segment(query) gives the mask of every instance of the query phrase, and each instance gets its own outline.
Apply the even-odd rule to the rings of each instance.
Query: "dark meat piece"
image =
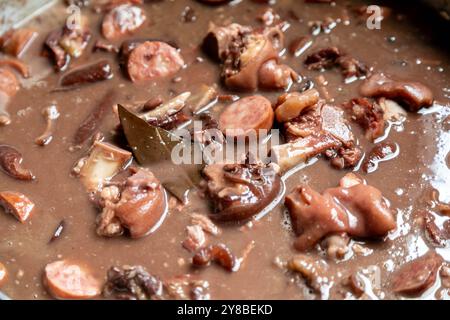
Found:
[[[143,266],[123,266],[121,267],[111,267],[107,274],[107,281],[104,287],[103,292],[104,296],[108,298],[113,297],[117,299],[132,300],[160,300],[164,299],[193,300],[209,300],[209,282],[193,278],[188,274],[170,279],[163,282],[155,276],[147,272]]]
[[[0,168],[6,173],[15,179],[29,181],[35,179],[35,177],[30,170],[21,167],[21,165],[23,158],[21,153],[13,147],[8,145],[0,145]]]
[[[92,200],[97,203],[102,210],[101,214],[98,215],[96,221],[97,226],[96,231],[98,235],[108,237],[112,237],[121,236],[124,232],[124,228],[122,225],[120,220],[116,217],[115,210],[116,204],[119,200],[120,195],[120,191],[118,187],[113,186],[103,188],[100,195],[100,199],[93,198]]]
[[[204,148],[208,147],[211,152],[211,156],[214,154],[215,150],[222,150],[223,146],[226,141],[223,132],[218,128],[219,124],[217,120],[212,117],[209,113],[201,113],[198,118],[198,121],[201,122],[201,127],[197,128],[198,127],[194,126],[191,131],[191,140],[196,142],[200,144],[200,147]],[[209,160],[204,160],[208,163]]]
[[[103,60],[84,67],[79,68],[68,73],[63,76],[60,82],[60,86],[75,86],[90,83],[94,83],[99,81],[108,80],[112,78],[113,74],[111,66],[108,61]]]
[[[352,236],[364,238],[382,237],[396,227],[396,222],[392,213],[379,190],[371,186],[360,183],[347,187],[328,188],[321,194],[307,186],[299,186],[290,194],[286,197],[285,202],[290,214],[295,232],[299,235],[294,246],[301,251],[310,249],[327,235],[344,232]]]
[[[91,32],[84,26],[80,25],[80,26],[73,27],[73,29],[64,28],[62,34],[61,38],[59,40],[59,44],[71,57],[76,58],[80,57],[84,51],[91,37]]]
[[[266,62],[273,59],[277,59],[278,55],[273,45],[264,35],[252,33],[239,41],[233,42],[231,46],[230,53],[223,62],[222,75],[226,86],[232,89],[236,89],[252,91],[258,87],[259,79],[259,71],[262,65]]]
[[[329,156],[331,165],[337,169],[341,169],[352,168],[356,166],[362,158],[363,154],[362,150],[357,146],[352,143],[348,145],[344,145],[338,148],[337,151],[333,152]],[[325,154],[327,157],[327,152]]]
[[[397,101],[400,103],[404,103],[412,112],[416,111],[423,107],[430,107],[433,103],[433,93],[429,88],[420,82],[402,81],[393,80],[382,74],[378,73],[373,75],[364,82],[360,87],[360,91],[363,96],[370,97],[383,97]]]
[[[313,157],[323,153],[326,157],[331,159],[331,164],[338,169],[353,167],[359,162],[362,157],[362,151],[357,146],[353,135],[345,119],[343,110],[320,101],[319,102],[291,120],[284,123],[284,132],[287,144],[274,147],[272,151],[276,161],[281,167],[283,171],[288,169]]]
[[[350,113],[353,120],[357,122],[365,131],[365,135],[367,139],[373,141],[377,138],[383,135],[384,131],[385,124],[384,117],[384,112],[380,105],[374,101],[370,101],[365,98],[357,98],[350,101],[350,103],[346,104],[345,107]]]
[[[145,12],[139,7],[126,4],[116,7],[106,14],[103,19],[102,26],[102,34],[106,39],[111,40],[118,38],[122,36],[131,34],[141,26],[146,20]]]
[[[241,40],[253,30],[250,27],[244,26],[234,23],[224,27],[219,27],[212,24],[210,25],[208,33],[203,42],[203,50],[210,56],[214,59],[221,61],[225,60],[230,53],[231,53],[232,47],[238,47],[238,43],[236,42],[243,41]]]
[[[0,207],[4,208],[5,212],[9,213],[16,217],[20,222],[25,223],[30,217],[35,206],[35,204],[27,197],[21,193],[17,192],[7,191],[2,191],[0,194]]]
[[[215,244],[201,249],[193,256],[192,260],[193,266],[206,266],[213,262],[217,263],[229,271],[237,271],[240,264],[238,259],[233,255],[228,247],[223,244]]]
[[[149,80],[153,80],[162,77],[167,77],[173,75],[183,67],[184,63],[183,59],[179,52],[173,47],[166,43],[157,41],[146,41],[136,46],[129,55],[127,64],[127,68],[130,79],[134,82]]]
[[[352,144],[354,141],[354,137],[345,119],[343,110],[332,105],[326,104],[320,100],[317,104],[295,118],[290,121],[286,122],[284,127],[289,141],[301,137],[305,137],[311,134],[319,134],[324,132],[330,134],[341,142],[346,145]]]
[[[287,89],[293,81],[297,81],[299,77],[296,72],[287,66],[278,64],[278,54],[277,50],[282,47],[283,38],[283,34],[279,27],[275,27],[267,28],[261,31],[255,31],[248,27],[235,24],[231,24],[226,27],[219,27],[212,25],[209,32],[204,41],[203,46],[204,50],[213,58],[219,60],[222,64],[222,77],[226,86],[231,89],[254,91],[259,86],[268,89]]]
[[[56,70],[59,71],[66,69],[70,62],[70,55],[59,45],[59,41],[62,36],[62,31],[56,30],[49,33],[45,42],[45,45],[48,50],[47,51],[51,56],[54,61]]]
[[[347,55],[346,55],[339,57],[336,61],[336,63],[340,66],[341,70],[342,73],[345,79],[349,79],[355,77],[359,78],[367,76],[369,73],[369,69],[365,64],[354,58]]]
[[[45,42],[45,47],[55,63],[55,67],[57,71],[62,71],[66,69],[70,62],[71,57],[76,58],[80,57],[87,46],[91,36],[90,31],[83,25],[77,25],[70,28],[66,25],[62,30],[56,30],[49,33]]]
[[[363,170],[368,173],[374,172],[378,167],[379,162],[386,161],[395,157],[398,151],[398,145],[395,143],[387,142],[383,142],[378,144],[372,149],[362,165]]]
[[[214,219],[221,220],[240,220],[247,219],[255,215],[268,205],[276,196],[280,189],[280,177],[271,165],[255,164],[246,164],[213,164],[206,167],[203,172],[207,182],[207,194],[213,204],[215,213],[210,216]]]
[[[102,293],[107,297],[114,297],[119,299],[136,300],[160,299],[163,293],[163,282],[156,277],[150,274],[141,266],[124,266],[120,267],[111,267],[107,273],[107,280]]]
[[[329,69],[333,67],[337,64],[337,59],[342,55],[340,51],[337,47],[328,47],[330,48],[325,48],[313,53],[308,55],[304,63],[310,70],[320,70]]]
[[[5,53],[19,58],[30,45],[38,35],[34,30],[27,28],[22,28],[15,30],[10,30],[2,35],[0,38],[0,49]]]
[[[159,227],[165,217],[167,208],[166,197],[165,193],[160,183],[150,170],[142,169],[133,169],[131,176],[127,178],[123,186],[117,190],[104,188],[101,194],[101,199],[100,204],[103,210],[98,219],[98,227],[97,231],[100,235],[111,236],[120,235],[122,232],[121,227],[128,230],[132,238],[137,238],[145,236],[154,231]],[[113,226],[111,230],[110,225],[106,222],[111,222]],[[116,223],[120,222],[120,227]],[[108,231],[113,231],[110,235]]]
[[[367,76],[369,72],[369,68],[364,64],[358,60],[348,55],[342,53],[340,49],[336,47],[328,47],[308,55],[304,63],[311,70],[323,70],[330,69],[337,66],[341,68],[341,72],[345,79],[349,79],[355,77],[362,77]]]
[[[394,292],[407,295],[420,295],[434,284],[436,280],[437,273],[443,262],[443,258],[434,251],[431,251],[426,254],[404,265],[393,275],[391,283],[392,289]]]

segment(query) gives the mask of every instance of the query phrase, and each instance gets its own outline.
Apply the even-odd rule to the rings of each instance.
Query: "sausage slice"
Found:
[[[257,96],[252,96],[241,99],[228,106],[220,116],[219,119],[219,127],[225,135],[233,137],[248,136],[254,129],[258,135],[258,129],[264,129],[269,130],[272,126],[274,118],[274,113],[270,101],[264,97],[256,95]]]
[[[144,11],[139,7],[126,4],[117,7],[113,9],[105,15],[102,24],[102,34],[106,39],[111,40],[118,38],[124,35],[130,34],[141,26],[145,22],[146,18]]]
[[[184,66],[184,61],[178,50],[166,43],[158,41],[146,41],[139,45],[130,53],[127,65],[127,68],[130,79],[134,82],[146,80],[150,80],[161,77],[166,77],[174,74]]]
[[[2,191],[4,192],[0,192],[0,206],[3,206],[6,212],[10,213],[16,217],[20,222],[25,223],[30,217],[35,205],[29,198],[22,194],[18,192],[6,191]]]
[[[428,289],[435,283],[439,268],[440,268],[443,262],[443,257],[434,251],[430,251],[430,252],[405,264],[393,275],[392,284],[392,288],[394,292],[407,295],[414,296],[420,295]]]
[[[79,265],[74,263],[71,263],[65,260],[61,260],[48,264],[45,268],[43,281],[49,292],[55,299],[86,299],[93,298],[100,295],[102,287],[101,283],[90,274],[86,269]]]

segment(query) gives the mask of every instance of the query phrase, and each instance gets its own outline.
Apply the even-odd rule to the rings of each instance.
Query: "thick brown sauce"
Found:
[[[0,261],[8,268],[9,277],[2,290],[14,299],[38,299],[49,298],[41,282],[43,268],[47,263],[63,258],[74,259],[88,265],[101,280],[105,277],[107,269],[113,265],[143,265],[150,272],[164,279],[189,272],[210,281],[212,299],[298,299],[315,297],[302,282],[294,281],[273,263],[277,256],[285,260],[296,253],[292,246],[294,235],[287,224],[285,208],[281,203],[246,232],[233,225],[226,226],[219,240],[239,254],[253,239],[256,245],[240,271],[231,274],[216,266],[200,269],[190,268],[191,254],[181,247],[190,212],[208,212],[208,203],[194,193],[190,193],[190,204],[180,212],[172,212],[157,232],[137,241],[123,237],[110,239],[97,236],[95,232],[95,210],[79,180],[70,176],[71,167],[86,151],[69,151],[74,133],[79,125],[108,89],[115,88],[120,103],[143,101],[159,94],[165,97],[188,90],[194,91],[201,83],[212,84],[219,80],[219,67],[207,59],[200,63],[195,61],[198,56],[205,57],[198,47],[206,33],[209,21],[222,25],[232,22],[255,26],[259,25],[256,18],[265,6],[246,1],[230,6],[207,7],[195,1],[160,1],[144,5],[149,22],[134,36],[171,40],[177,43],[188,66],[177,74],[182,80],[176,83],[168,79],[134,85],[120,72],[114,54],[90,52],[95,39],[100,39],[99,26],[102,16],[85,9],[94,35],[86,54],[73,62],[71,68],[104,58],[114,62],[114,79],[70,91],[52,93],[61,75],[53,72],[47,59],[39,56],[42,43],[49,31],[62,25],[66,16],[64,5],[58,5],[29,23],[39,31],[39,37],[23,59],[31,65],[33,78],[23,81],[23,87],[9,106],[13,124],[0,128],[0,141],[13,145],[23,153],[25,166],[31,168],[37,179],[34,183],[20,182],[0,173],[0,190],[17,190],[27,195],[37,204],[32,220],[23,225],[0,209]],[[396,211],[398,228],[383,241],[360,243],[373,251],[365,257],[351,252],[342,262],[329,262],[334,286],[323,298],[343,298],[351,294],[339,283],[357,269],[378,267],[381,272],[381,290],[373,290],[378,298],[395,298],[388,288],[390,273],[406,262],[426,252],[430,246],[416,220],[418,211],[426,207],[433,187],[439,190],[442,202],[450,202],[450,173],[448,165],[449,133],[442,123],[450,112],[450,59],[447,52],[434,42],[411,14],[398,9],[394,14],[382,22],[382,30],[369,30],[352,15],[350,25],[339,23],[330,33],[317,36],[312,48],[337,45],[377,70],[425,83],[434,91],[436,101],[434,106],[423,114],[409,114],[402,130],[391,129],[386,140],[399,144],[400,154],[394,159],[381,163],[378,171],[363,175],[370,184],[380,189]],[[308,4],[295,0],[279,0],[272,8],[286,18],[291,10],[299,17],[299,21],[290,20],[291,26],[286,32],[287,43],[294,38],[309,33],[308,21],[342,17],[344,5]],[[345,172],[332,169],[326,161],[321,159],[286,179],[286,189],[289,193],[300,181],[308,181],[313,188],[320,191],[336,185]],[[327,89],[337,104],[357,96],[358,81],[346,85],[338,71],[328,71],[323,74],[329,82]],[[53,141],[45,147],[35,145],[34,140],[46,127],[40,111],[52,104],[57,105],[61,114]],[[306,70],[303,64],[305,54],[298,58],[285,53],[282,60],[304,76],[314,80],[319,73]],[[449,292],[437,284],[423,295],[428,298],[449,298]],[[188,4],[195,10],[197,21],[189,23],[181,22],[181,13]],[[61,237],[49,244],[49,239],[63,218],[66,226]],[[101,129],[108,136],[115,122],[112,116]],[[450,249],[442,248],[437,251],[450,262]],[[361,134],[360,142],[367,153],[371,146]],[[262,93],[274,102],[279,93]],[[217,104],[214,108],[218,113],[225,104]],[[387,37],[395,37],[395,42],[389,43]],[[312,256],[324,256],[313,251]],[[403,14],[400,21],[395,13]],[[361,133],[355,125],[354,133]]]

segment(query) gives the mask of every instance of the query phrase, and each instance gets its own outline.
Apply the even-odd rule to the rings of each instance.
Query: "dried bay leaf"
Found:
[[[201,165],[174,164],[171,157],[172,149],[179,144],[184,142],[178,137],[168,131],[150,124],[136,115],[132,113],[122,106],[118,105],[119,116],[122,127],[127,140],[138,163],[143,166],[149,168],[157,177],[166,189],[181,201],[185,203],[186,199],[187,191],[195,186],[201,179],[200,173]]]

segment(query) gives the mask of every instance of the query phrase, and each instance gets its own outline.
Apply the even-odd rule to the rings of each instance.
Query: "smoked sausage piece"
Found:
[[[219,127],[224,134],[234,137],[245,136],[249,135],[255,129],[257,135],[260,128],[261,129],[270,130],[272,126],[274,118],[274,113],[270,101],[261,96],[256,95],[241,99],[228,106],[220,116],[219,121]]]
[[[131,52],[128,59],[127,68],[130,79],[134,82],[146,80],[152,80],[161,77],[166,77],[174,74],[184,66],[184,61],[179,52],[173,47],[166,43],[158,41],[146,41],[135,48]]]
[[[55,299],[87,299],[96,297],[101,294],[102,285],[97,279],[93,277],[87,269],[75,263],[64,260],[60,260],[49,264],[45,267],[43,281],[49,292]]]

